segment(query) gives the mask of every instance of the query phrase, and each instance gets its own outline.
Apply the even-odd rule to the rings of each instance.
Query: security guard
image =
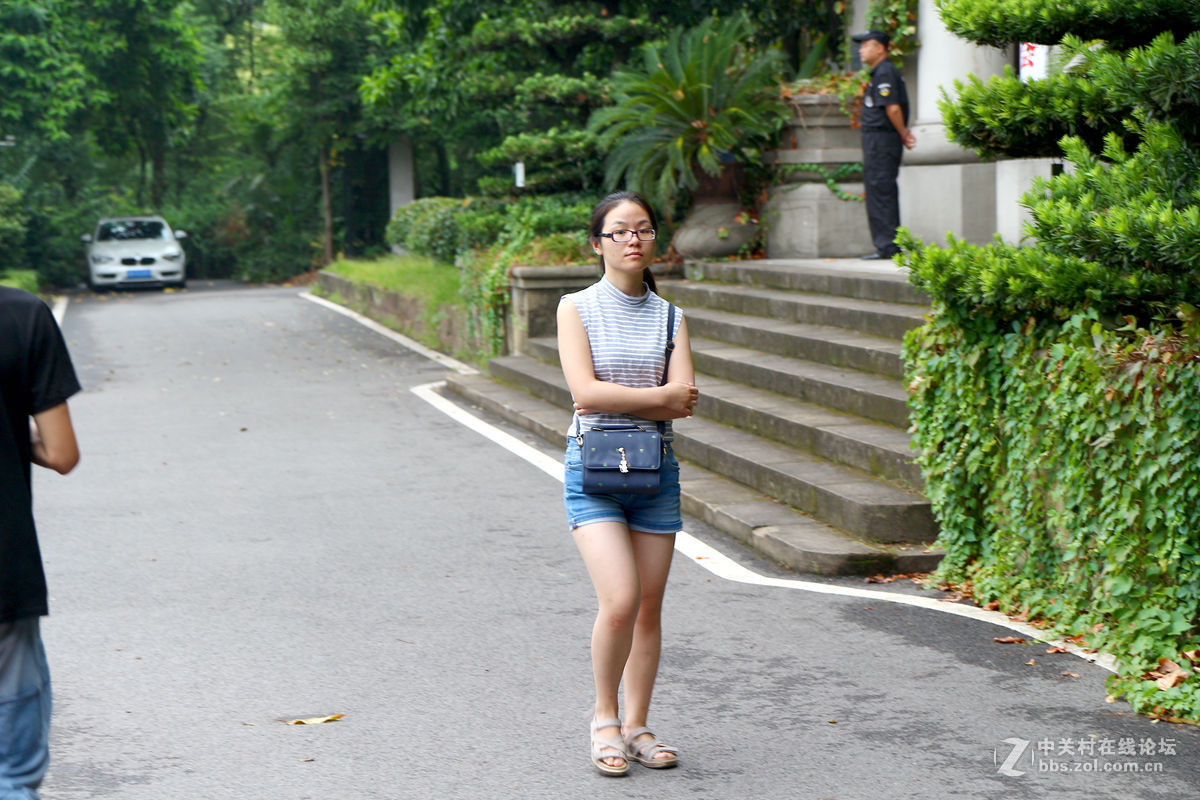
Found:
[[[863,256],[864,260],[889,259],[900,251],[894,241],[899,221],[899,203],[897,177],[904,148],[912,148],[917,140],[908,128],[909,103],[904,80],[896,66],[887,60],[890,36],[882,31],[871,30],[851,37],[858,44],[861,61],[871,70],[871,79],[866,92],[861,116],[865,197],[870,231],[876,252]]]

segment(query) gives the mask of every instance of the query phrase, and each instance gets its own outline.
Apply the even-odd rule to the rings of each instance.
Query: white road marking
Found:
[[[453,419],[503,447],[562,483],[564,479],[564,468],[562,462],[545,454],[508,433],[478,418],[439,394],[436,390],[445,386],[445,382],[441,381],[413,387],[411,391],[419,397]]]
[[[1028,624],[1013,620],[1001,613],[959,603],[924,597],[819,583],[795,579],[775,578],[759,574],[739,564],[726,555],[684,531],[677,533],[675,550],[718,577],[735,582],[899,604],[965,617],[1011,630],[1030,640],[1058,647],[1112,672],[1117,671],[1115,658],[1107,654],[1087,651],[1069,642],[1045,638],[1043,632]],[[436,382],[411,388],[413,393],[447,415],[496,443],[560,481],[564,479],[562,463],[482,420],[438,394],[436,390],[445,386],[445,382]]]
[[[1032,641],[1044,642],[1115,673],[1117,669],[1116,659],[1109,654],[1088,651],[1068,641],[1047,639],[1040,630],[1026,623],[1016,621],[999,612],[933,598],[826,584],[795,579],[773,578],[759,574],[739,564],[728,556],[681,530],[676,537],[676,550],[716,576],[735,582],[905,605],[965,617],[1011,630]],[[496,443],[561,482],[565,479],[562,463],[466,411],[440,395],[436,390],[445,386],[444,380],[413,387],[412,392],[454,420]],[[477,374],[477,370],[392,331],[353,311],[305,292],[299,296],[329,308],[352,319],[402,345],[463,374]]]
[[[55,298],[52,313],[58,325],[61,329],[69,301],[65,296],[59,296]]]
[[[314,302],[351,319],[405,347],[441,364],[461,374],[478,374],[477,369],[444,354],[433,350],[410,338],[396,332],[352,310],[305,291],[299,294],[301,298]]]

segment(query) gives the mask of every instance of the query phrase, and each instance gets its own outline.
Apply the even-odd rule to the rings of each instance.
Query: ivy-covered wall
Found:
[[[968,318],[950,313],[911,333],[906,343],[915,440],[947,555],[939,575],[948,582],[971,583],[975,598],[1047,623],[1063,635],[1077,635],[1120,660],[1120,672],[1109,685],[1113,694],[1122,694],[1140,711],[1200,719],[1200,686],[1191,679],[1165,690],[1143,677],[1159,670],[1162,657],[1190,670],[1187,653],[1200,660],[1200,458],[1200,342],[1166,326],[1141,327],[1131,318],[1119,327],[1104,324],[1095,312],[1081,312],[1063,321],[1030,319],[1005,322],[990,314]]]

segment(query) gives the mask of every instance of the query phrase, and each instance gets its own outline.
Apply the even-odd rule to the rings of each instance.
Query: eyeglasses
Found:
[[[652,227],[635,231],[626,229],[620,229],[607,233],[600,233],[599,236],[609,238],[614,242],[619,243],[625,243],[633,240],[635,233],[638,239],[642,241],[652,241],[656,239],[656,231]]]

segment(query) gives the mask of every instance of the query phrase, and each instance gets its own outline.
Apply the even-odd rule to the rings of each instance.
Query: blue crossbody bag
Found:
[[[661,420],[653,430],[634,425],[608,425],[594,426],[580,432],[577,437],[581,450],[583,492],[589,494],[655,494],[659,492],[662,460],[667,446],[664,439],[665,425]],[[673,335],[675,308],[673,304],[669,304],[664,366],[660,386],[666,384],[668,366],[674,346]]]

